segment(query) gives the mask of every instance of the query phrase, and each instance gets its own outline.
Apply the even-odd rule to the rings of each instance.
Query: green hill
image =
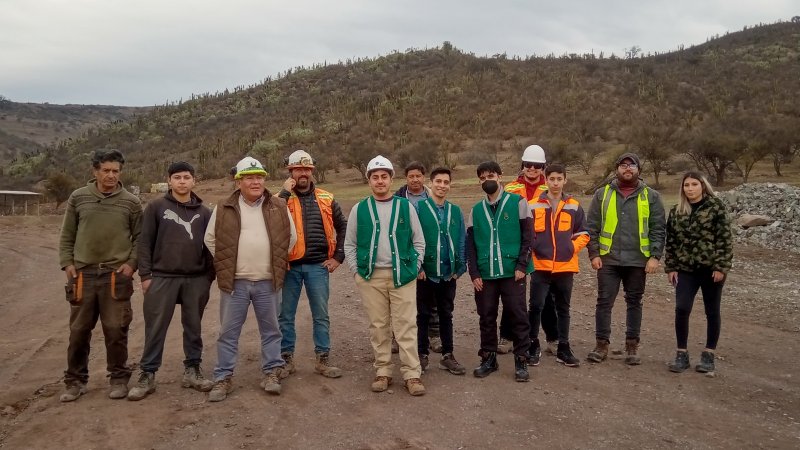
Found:
[[[416,158],[430,164],[464,165],[502,156],[510,148],[515,154],[532,141],[544,144],[550,158],[590,172],[600,154],[633,145],[644,157],[648,170],[663,174],[681,153],[722,182],[726,176],[747,176],[752,160],[774,159],[776,171],[793,157],[800,131],[800,23],[779,23],[749,28],[666,54],[642,54],[634,47],[622,57],[600,54],[543,55],[520,58],[500,54],[484,58],[460,51],[448,42],[435,49],[399,51],[385,56],[289,69],[278,78],[220,93],[198,95],[186,102],[156,107],[147,114],[86,131],[81,136],[20,157],[2,168],[7,178],[35,181],[56,169],[69,173],[85,173],[90,151],[102,147],[117,147],[127,155],[126,176],[128,182],[144,183],[162,179],[167,162],[183,158],[196,164],[202,178],[224,177],[233,163],[247,153],[260,159],[274,172],[279,172],[283,157],[299,146],[310,150],[320,162],[322,180],[338,167],[363,168],[370,157],[381,152],[400,164]]]

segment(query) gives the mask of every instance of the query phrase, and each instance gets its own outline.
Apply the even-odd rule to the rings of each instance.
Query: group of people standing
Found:
[[[168,166],[169,192],[144,207],[119,181],[125,157],[117,150],[99,150],[92,155],[94,178],[69,197],[60,239],[60,263],[67,276],[66,293],[70,308],[70,332],[63,402],[74,401],[87,392],[89,348],[93,327],[100,318],[105,339],[111,399],[139,400],[156,391],[156,373],[161,366],[165,337],[176,306],[180,303],[185,361],[182,386],[209,393],[209,401],[223,401],[233,390],[240,335],[251,303],[260,333],[262,390],[279,396],[283,380],[297,370],[295,318],[301,292],[304,285],[313,321],[314,372],[329,378],[340,378],[342,371],[330,363],[329,276],[345,261],[354,276],[368,320],[375,372],[371,391],[385,392],[393,382],[392,352],[398,352],[404,388],[415,397],[427,392],[420,376],[429,368],[430,349],[443,354],[436,367],[460,376],[467,370],[454,356],[453,319],[457,280],[467,272],[473,287],[480,328],[479,363],[472,375],[483,378],[498,370],[498,353],[514,352],[514,380],[529,381],[528,367],[539,365],[543,347],[537,335],[543,327],[548,351],[567,367],[579,367],[569,341],[571,295],[580,251],[587,246],[592,268],[597,270],[596,345],[586,360],[601,363],[609,354],[611,312],[621,284],[626,303],[625,363],[640,364],[639,348],[645,278],[664,265],[676,292],[676,356],[668,369],[680,373],[691,366],[687,347],[689,317],[697,290],[702,290],[708,324],[708,338],[697,371],[714,371],[714,353],[719,336],[721,292],[732,258],[731,227],[725,207],[702,174],[689,172],[682,179],[679,202],[666,218],[659,194],[639,178],[639,156],[628,152],[617,159],[615,177],[595,192],[587,215],[577,200],[563,191],[568,176],[564,165],[547,164],[543,148],[533,145],[524,150],[519,178],[503,187],[501,166],[491,160],[477,165],[476,176],[485,196],[466,213],[447,199],[453,179],[450,169],[438,167],[429,173],[430,186],[424,186],[425,167],[416,161],[405,168],[407,184],[395,193],[391,189],[395,171],[389,159],[378,155],[369,162],[365,174],[372,194],[352,207],[347,219],[333,195],[314,184],[315,161],[305,150],[294,151],[285,161],[289,177],[275,196],[264,187],[267,173],[257,159],[245,157],[231,170],[238,188],[211,211],[194,192],[195,168],[183,161]],[[220,327],[217,342],[217,363],[211,380],[203,376],[201,323],[214,278],[220,290]],[[145,340],[136,383],[129,390],[128,331],[132,318],[133,273],[138,269],[142,287]]]

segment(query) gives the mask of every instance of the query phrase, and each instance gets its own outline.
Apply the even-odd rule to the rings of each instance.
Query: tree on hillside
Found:
[[[667,113],[653,111],[646,114],[630,128],[628,139],[630,143],[636,150],[641,158],[648,164],[654,175],[656,188],[660,185],[660,174],[667,171],[674,152],[674,148],[677,141],[678,120]]]
[[[45,182],[45,187],[46,191],[56,202],[56,209],[69,198],[70,194],[77,188],[78,183],[73,177],[61,172],[59,172],[50,174]]]
[[[781,169],[784,164],[791,163],[795,156],[800,153],[800,118],[783,116],[772,116],[767,119],[766,134],[769,145],[769,154],[772,160],[773,166],[776,176],[782,177]]]
[[[720,186],[724,185],[726,172],[732,167],[734,163],[732,154],[742,143],[732,132],[718,121],[712,123],[706,123],[701,126],[696,127],[685,142],[686,154],[692,159],[696,166],[714,178],[714,184]],[[712,122],[711,118],[707,122]]]

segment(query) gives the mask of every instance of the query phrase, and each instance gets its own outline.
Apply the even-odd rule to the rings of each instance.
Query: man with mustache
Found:
[[[296,336],[295,327],[295,318],[302,287],[305,286],[313,322],[314,351],[316,355],[315,372],[329,378],[339,378],[342,370],[329,364],[330,341],[328,305],[329,297],[329,274],[334,272],[344,260],[344,244],[347,222],[339,205],[332,194],[315,186],[313,175],[315,161],[305,150],[296,150],[285,160],[290,176],[285,182],[279,196],[287,201],[287,206],[292,217],[298,238],[296,245],[289,253],[289,270],[286,275],[283,289],[279,320],[282,335],[281,354],[286,363],[288,374],[294,373],[296,368],[294,356]]]
[[[597,270],[598,292],[596,308],[596,347],[587,357],[588,362],[599,363],[607,358],[610,341],[612,308],[622,282],[627,308],[626,318],[625,363],[629,365],[639,365],[641,361],[638,351],[642,314],[642,302],[647,274],[655,273],[659,267],[665,244],[666,227],[665,212],[659,193],[645,184],[639,177],[641,164],[638,156],[633,153],[624,153],[616,160],[616,177],[596,190],[591,202],[587,218],[587,228],[590,239],[587,248],[593,270]]]

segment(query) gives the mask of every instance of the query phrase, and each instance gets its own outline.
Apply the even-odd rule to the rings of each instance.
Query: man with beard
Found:
[[[515,358],[515,380],[519,382],[529,382],[529,374],[527,370],[530,326],[526,305],[526,275],[532,271],[531,246],[533,229],[530,210],[524,197],[503,191],[500,186],[501,167],[496,162],[490,161],[479,164],[476,173],[486,197],[472,208],[467,223],[467,256],[469,273],[473,283],[480,328],[480,349],[481,365],[472,371],[475,377],[483,378],[498,370],[497,355],[497,316],[500,301],[510,315]]]
[[[344,244],[347,222],[339,205],[332,194],[315,186],[312,178],[315,162],[305,150],[296,150],[287,157],[286,163],[290,176],[285,182],[279,196],[287,201],[289,212],[292,216],[298,239],[295,246],[289,254],[289,267],[283,289],[279,320],[282,335],[281,352],[289,374],[296,370],[294,354],[296,337],[295,328],[295,318],[302,287],[305,286],[313,322],[313,338],[316,357],[315,372],[329,378],[339,378],[342,370],[329,364],[330,341],[328,305],[329,297],[329,274],[334,272],[344,260]]]
[[[641,361],[638,351],[642,314],[642,302],[647,274],[657,272],[663,254],[666,230],[665,211],[658,192],[639,179],[640,159],[635,153],[625,153],[616,160],[616,177],[596,191],[592,199],[587,217],[587,229],[591,238],[587,247],[592,268],[597,271],[598,293],[596,308],[596,348],[586,357],[590,362],[599,363],[607,358],[610,340],[612,308],[622,282],[627,306],[626,320],[625,363],[629,365],[639,365]]]

